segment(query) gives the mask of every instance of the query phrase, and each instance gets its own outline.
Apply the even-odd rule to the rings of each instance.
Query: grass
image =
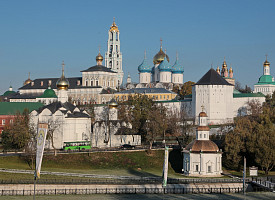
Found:
[[[162,171],[164,155],[164,150],[154,150],[149,156],[145,151],[125,152],[104,152],[73,154],[60,154],[56,156],[52,155],[45,155],[43,159],[42,167],[41,171],[63,172],[74,173],[79,173],[94,174],[105,175],[128,176],[139,176],[143,177],[147,176],[154,177],[159,177],[162,175]],[[0,168],[30,170],[30,167],[26,161],[22,157],[16,156],[9,156],[5,157],[0,157]],[[5,179],[16,178],[20,179],[26,177],[33,177],[33,175],[27,174],[0,173],[0,179]],[[174,171],[169,163],[169,178],[180,178],[184,176]],[[41,177],[51,176],[49,175],[41,175]],[[55,178],[56,176],[52,176]],[[60,178],[64,178],[63,176]]]

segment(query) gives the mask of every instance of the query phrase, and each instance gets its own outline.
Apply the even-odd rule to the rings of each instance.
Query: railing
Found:
[[[151,178],[145,177],[147,178],[136,178],[114,179],[39,179],[37,180],[37,184],[97,184],[120,185],[125,184],[129,185],[140,184],[158,184],[162,183],[162,178],[156,177],[157,178],[149,177]],[[201,183],[241,183],[242,181],[243,180],[237,179],[208,179],[204,178],[192,179],[176,179],[168,178],[167,183],[170,184],[180,184]],[[34,180],[32,179],[26,179],[22,180],[16,179],[9,179],[7,180],[0,180],[0,184],[33,184]]]
[[[271,178],[269,178],[267,177],[265,181],[263,178],[252,178],[252,183],[253,183],[259,186],[269,190],[271,191],[275,191],[275,183],[272,181],[275,181]]]
[[[207,194],[214,193],[238,193],[242,192],[243,189],[239,187],[233,188],[227,187],[229,188],[220,187],[222,188],[103,188],[87,189],[89,188],[83,189],[52,189],[36,190],[35,194],[38,195],[69,195],[73,194],[77,195],[90,194],[190,194],[209,193]],[[0,196],[15,196],[19,195],[23,196],[28,195],[33,195],[35,191],[31,190],[0,190]]]

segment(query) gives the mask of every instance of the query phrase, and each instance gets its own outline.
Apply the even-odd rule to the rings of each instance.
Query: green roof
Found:
[[[241,93],[235,94],[237,93],[233,94],[233,98],[237,98],[248,97],[265,97],[265,95],[259,92],[260,93]]]
[[[37,102],[0,102],[0,115],[14,115],[18,112],[22,113],[26,107],[29,111],[30,112],[39,108],[43,106],[44,106],[44,104]]]
[[[44,95],[42,95],[37,98],[57,98],[55,91],[52,89],[49,88],[45,90],[43,94]]]
[[[4,96],[8,96],[17,92],[13,91],[7,91],[2,95]]]
[[[272,84],[275,85],[275,81],[274,83],[273,78],[271,75],[262,75],[259,79],[258,83],[256,85],[268,84]]]
[[[238,90],[234,88],[233,93],[234,94],[240,94],[242,93]]]

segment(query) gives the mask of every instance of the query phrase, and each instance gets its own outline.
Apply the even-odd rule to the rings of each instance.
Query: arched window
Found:
[[[98,86],[98,80],[96,80],[96,86]]]
[[[91,80],[91,86],[93,86],[93,80]]]
[[[86,86],[88,86],[88,80],[84,81],[86,82]]]
[[[112,61],[109,62],[109,67],[112,68]]]

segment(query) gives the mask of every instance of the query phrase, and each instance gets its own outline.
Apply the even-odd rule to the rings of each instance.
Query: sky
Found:
[[[114,16],[120,32],[121,50],[123,57],[124,84],[129,72],[133,82],[138,82],[138,66],[143,61],[145,49],[148,61],[153,67],[153,58],[160,48],[160,37],[163,41],[163,49],[166,49],[172,65],[175,61],[177,51],[179,56],[179,63],[184,66],[184,82],[189,81],[197,82],[211,67],[221,66],[225,56],[228,66],[232,65],[235,79],[243,86],[247,85],[252,87],[263,73],[263,65],[266,53],[271,64],[271,75],[275,76],[275,25],[275,0],[227,0],[140,0],[136,1],[122,0],[111,1],[107,0],[94,1],[88,0],[0,0],[0,94],[8,90],[10,84],[16,92],[28,77],[30,71],[31,79],[44,78],[56,78],[61,77],[62,61],[65,61],[65,77],[80,77],[82,71],[96,64],[95,58],[98,53],[98,47],[101,46],[101,54],[105,53],[107,48],[108,32]]]

